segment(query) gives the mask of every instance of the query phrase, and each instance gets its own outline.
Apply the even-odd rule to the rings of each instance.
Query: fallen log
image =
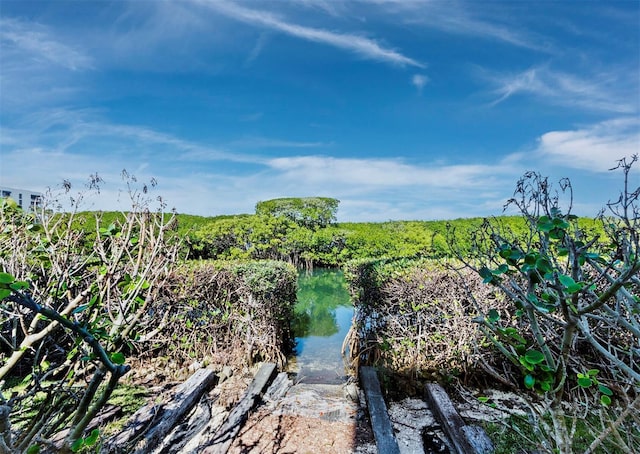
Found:
[[[180,420],[195,406],[202,396],[212,388],[216,380],[216,374],[210,369],[199,369],[186,381],[178,386],[170,402],[166,404],[149,404],[143,407],[134,414],[125,430],[110,440],[106,445],[104,450],[111,453],[132,452],[131,447],[135,444],[136,454],[143,454],[152,451]],[[140,441],[135,443],[140,437]]]
[[[174,427],[197,403],[200,399],[202,395],[209,391],[215,383],[217,377],[213,371],[209,369],[200,369],[193,374],[189,379],[177,388],[176,393],[170,403],[165,406],[163,412],[162,416],[152,429],[146,433],[143,440],[136,447],[136,454],[144,454],[149,452],[161,442],[162,440]]]
[[[228,450],[243,425],[246,421],[251,410],[256,404],[259,397],[267,387],[274,377],[276,370],[276,365],[273,363],[265,363],[261,367],[247,390],[240,401],[229,414],[226,420],[223,424],[216,432],[212,440],[200,452],[203,454],[225,454]]]

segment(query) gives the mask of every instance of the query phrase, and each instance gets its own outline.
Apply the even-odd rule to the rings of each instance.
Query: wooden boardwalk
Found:
[[[389,417],[376,372],[373,368],[365,367],[360,368],[360,379],[363,392],[355,383],[335,384],[317,384],[293,383],[286,373],[277,374],[275,364],[267,363],[261,367],[237,404],[229,411],[213,403],[207,396],[215,381],[213,372],[202,368],[176,390],[172,400],[166,405],[150,404],[134,415],[128,428],[105,444],[103,451],[114,453],[125,452],[169,454],[187,453],[224,454],[268,453],[405,454],[418,454],[426,451],[414,441],[399,445],[394,434],[400,429],[393,425]],[[482,431],[466,426],[451,404],[443,389],[436,385],[427,387],[431,406],[440,417],[446,433],[455,440],[450,445],[450,452],[479,453],[490,452],[490,443]]]

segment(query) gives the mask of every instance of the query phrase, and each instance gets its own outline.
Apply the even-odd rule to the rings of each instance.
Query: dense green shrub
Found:
[[[339,203],[337,199],[322,197],[307,197],[305,198],[281,198],[258,202],[256,205],[256,214],[264,216],[285,218],[302,227],[314,230],[328,226],[336,221],[336,216]]]

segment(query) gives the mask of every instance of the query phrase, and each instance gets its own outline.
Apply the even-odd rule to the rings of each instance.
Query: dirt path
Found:
[[[318,384],[292,383],[284,373],[279,375],[264,397],[263,404],[250,414],[249,418],[231,446],[230,453],[376,453],[375,444],[366,414],[360,401],[360,392],[355,384],[338,385],[334,384]]]

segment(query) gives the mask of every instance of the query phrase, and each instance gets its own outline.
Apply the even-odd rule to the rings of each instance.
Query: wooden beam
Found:
[[[136,445],[136,454],[143,454],[148,453],[159,444],[180,421],[198,402],[203,394],[207,393],[214,385],[217,378],[214,372],[209,369],[199,369],[185,382],[178,387],[170,403],[165,406],[161,418],[146,435],[140,444]]]
[[[216,432],[210,444],[200,452],[203,454],[226,454],[233,441],[246,421],[249,413],[256,404],[257,400],[267,387],[274,377],[276,370],[276,365],[273,363],[266,363],[262,365],[251,384],[240,401],[229,414],[226,420],[223,424]]]
[[[364,366],[360,368],[359,376],[365,392],[372,428],[376,442],[377,450],[379,454],[399,454],[399,448],[393,432],[386,405],[383,398],[379,381],[375,369]]]
[[[478,426],[471,426],[467,425],[458,413],[445,390],[438,383],[429,383],[425,386],[426,396],[428,401],[434,414],[441,424],[445,433],[446,433],[458,454],[483,454],[493,452],[493,444],[482,428]]]
[[[125,430],[109,440],[104,448],[106,452],[131,452],[130,446],[137,438],[145,436],[136,446],[136,453],[148,453],[159,444],[162,440],[174,427],[198,402],[203,394],[209,391],[216,382],[216,374],[210,369],[199,369],[189,379],[177,387],[171,401],[165,405],[161,404],[148,404],[137,411],[131,418]]]

